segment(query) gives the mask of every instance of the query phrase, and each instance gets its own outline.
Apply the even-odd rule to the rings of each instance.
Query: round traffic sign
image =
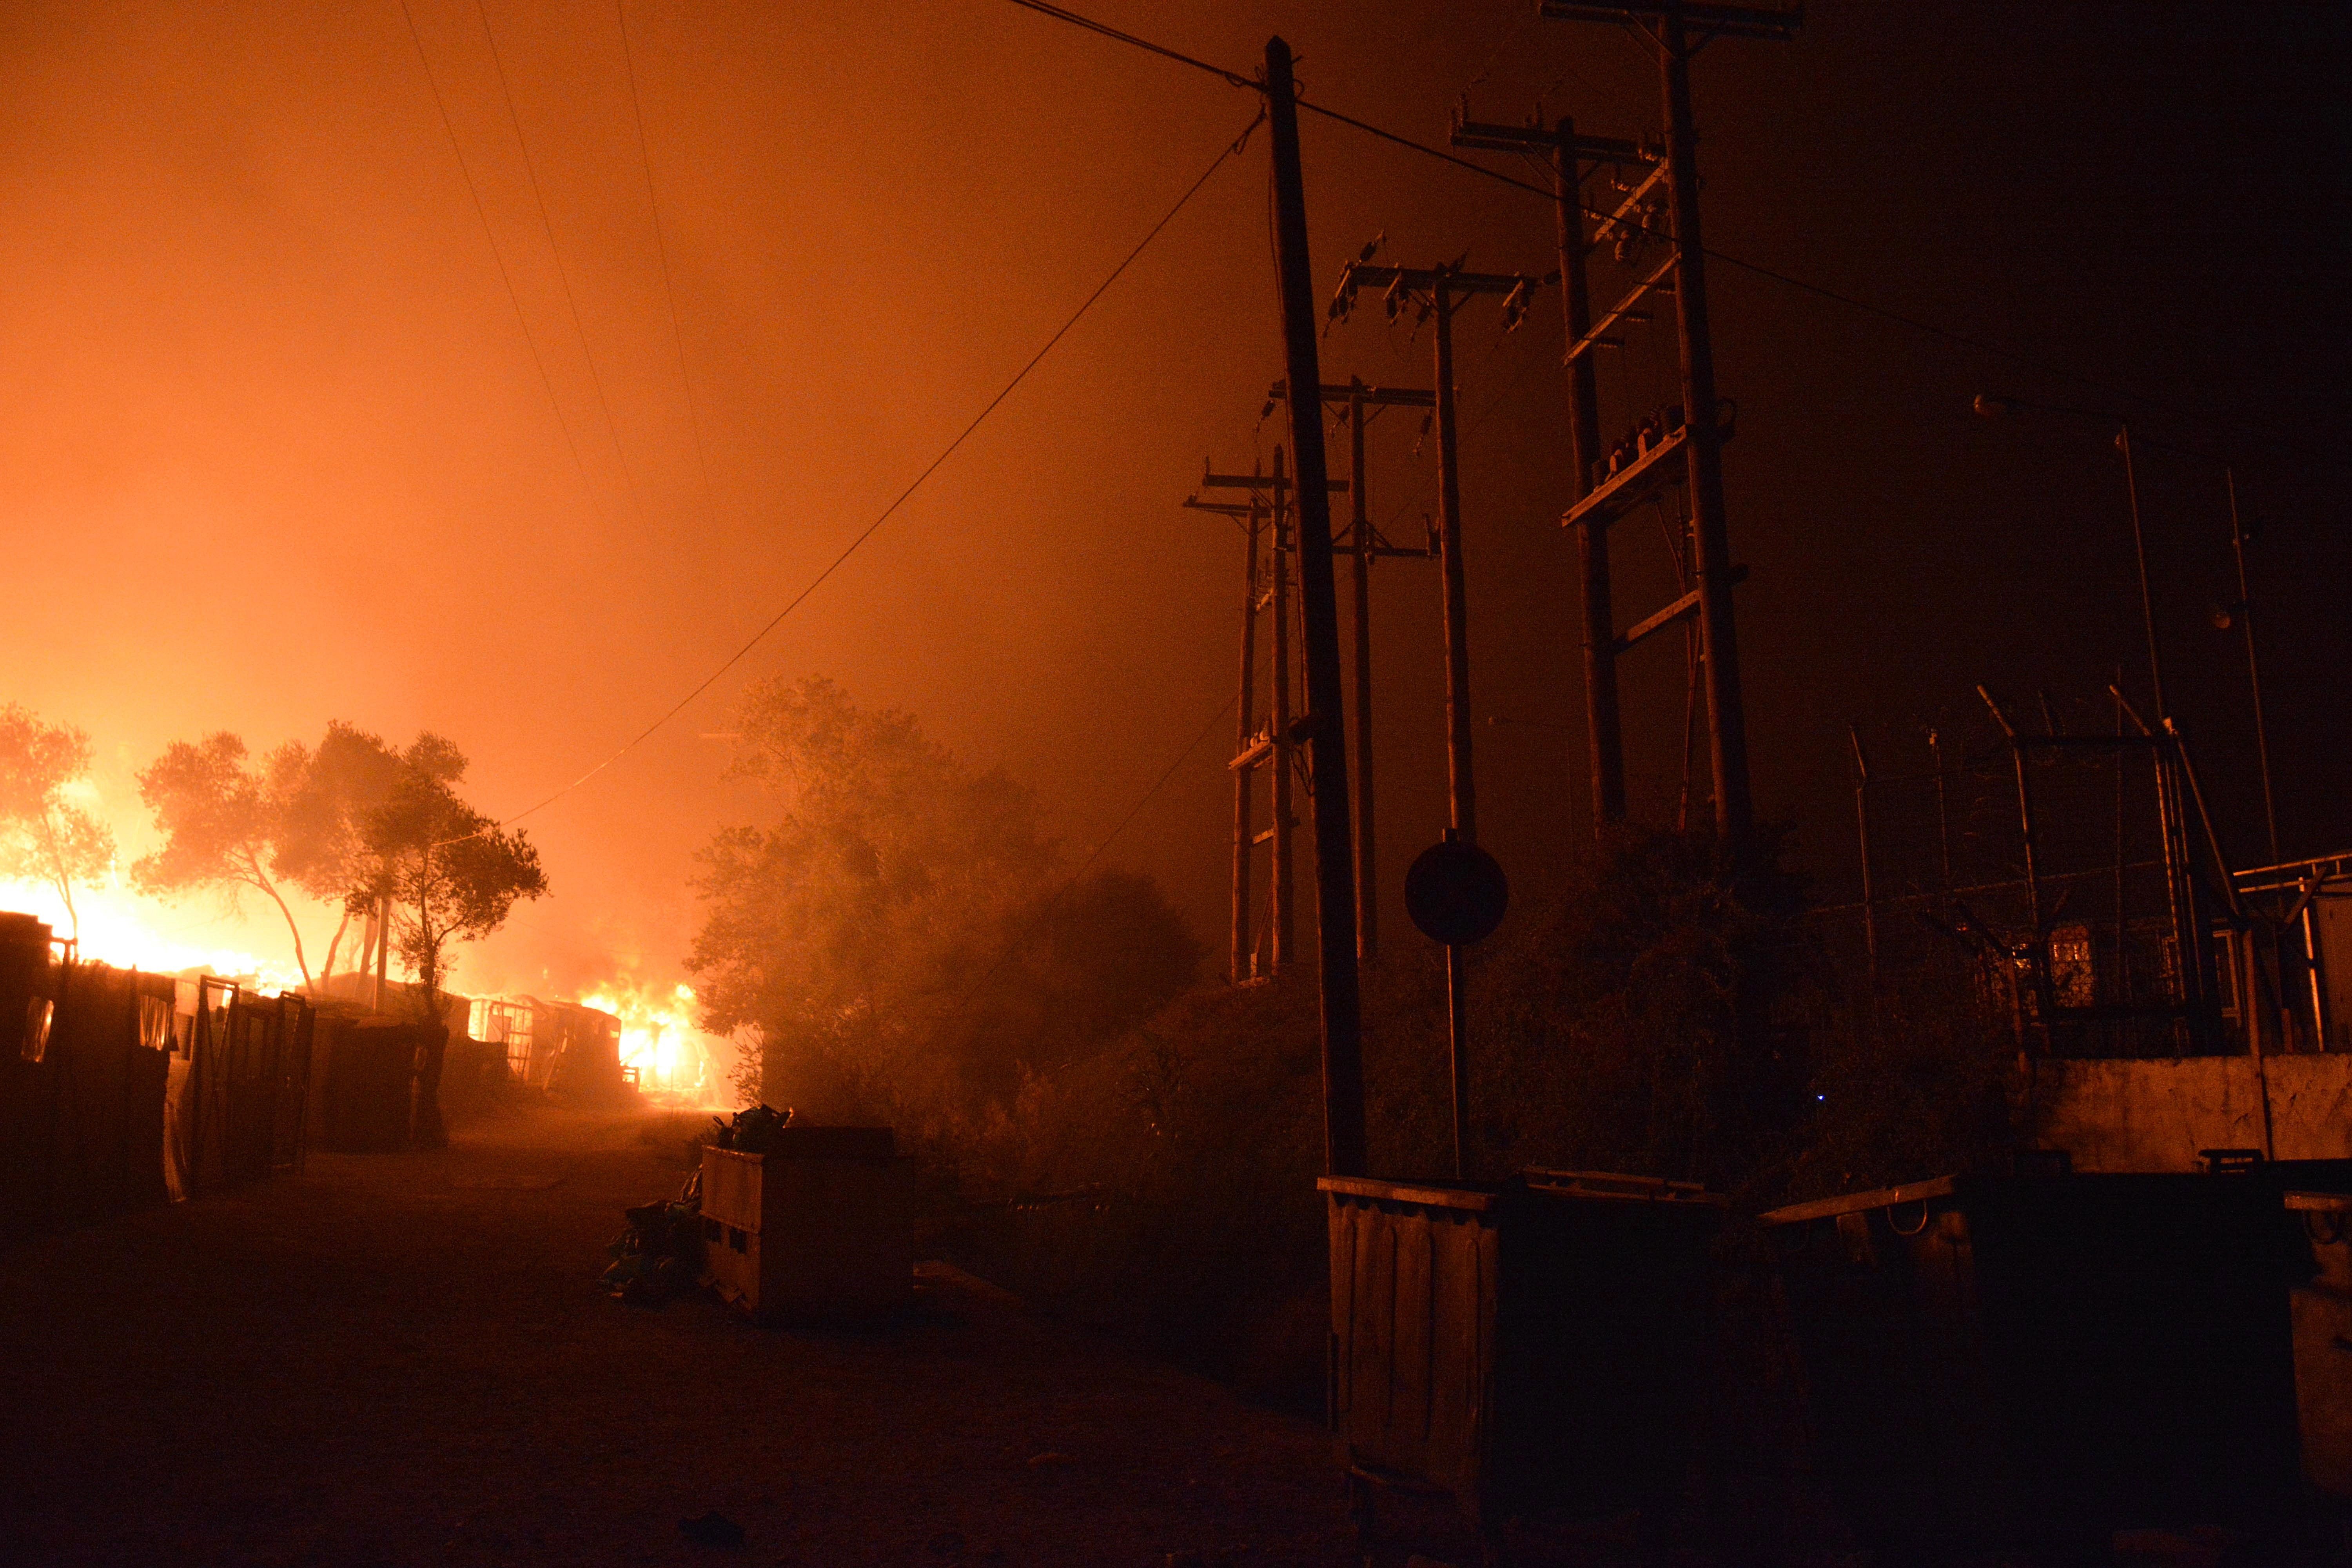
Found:
[[[1500,922],[1508,906],[1508,880],[1496,858],[1478,847],[1448,836],[1447,839],[1420,853],[1407,872],[1404,889],[1407,912],[1417,929],[1436,942],[1451,946],[1475,943],[1491,934]]]

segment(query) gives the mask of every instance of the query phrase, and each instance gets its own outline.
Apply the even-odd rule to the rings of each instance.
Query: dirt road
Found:
[[[759,1331],[703,1299],[646,1311],[609,1301],[594,1283],[624,1205],[673,1193],[684,1174],[677,1152],[640,1142],[631,1122],[551,1117],[473,1131],[439,1154],[312,1157],[307,1174],[36,1241],[0,1259],[0,1559],[42,1563],[471,1563],[1164,1564],[1172,1552],[1252,1567],[1363,1563],[1344,1536],[1326,1436],[1311,1423],[1252,1408],[1215,1385],[956,1290],[935,1290],[915,1321],[863,1334]],[[680,1533],[679,1521],[715,1509],[745,1531],[742,1548],[700,1546]]]

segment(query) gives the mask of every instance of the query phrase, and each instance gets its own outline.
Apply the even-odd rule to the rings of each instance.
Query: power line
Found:
[[[484,1],[476,0],[476,9],[486,35],[502,97],[523,158],[529,183],[562,289],[568,309],[587,364],[602,414],[619,464],[633,510],[643,516],[635,481],[621,441],[593,349],[589,344],[568,274],[553,233],[543,195],[528,146]]]
[[[589,479],[580,448],[521,306],[516,286],[497,243],[479,191],[459,142],[407,1],[401,0],[402,9],[446,134],[523,335],[591,505],[595,508],[595,489]]]
[[[2160,400],[1950,329],[1944,328],[1749,260],[1702,246],[1705,256],[1813,296],[2073,384],[2126,398],[2186,421],[2251,429],[2241,423],[2189,413]],[[1297,99],[1297,107],[1425,156],[1552,202],[1558,193],[1301,98]],[[1012,0],[1012,3],[1216,76],[1231,85],[1262,92],[1263,85],[1255,79],[1123,32],[1042,0]],[[1621,218],[1618,226],[1654,238],[1671,239],[1671,235]],[[1584,216],[1609,219],[1610,212],[1579,205]]]
[[[1025,363],[894,500],[789,602],[722,663],[651,724],[574,780],[523,811],[495,824],[497,829],[510,826],[574,791],[659,731],[753,650],[861,548],[971,437],[1051,353],[1228,160],[1241,153],[1263,112],[1221,150],[1212,163]]]
[[[1115,28],[1062,6],[1041,0],[1013,0],[1013,4],[1218,77],[1233,86],[1256,91],[1260,84],[1253,79]]]
[[[614,0],[636,133],[653,219],[664,288],[673,331],[673,337],[689,415],[689,422],[701,474],[706,509],[711,505],[712,485],[694,385],[688,365],[658,197],[651,166],[647,141],[625,16],[625,0]]]

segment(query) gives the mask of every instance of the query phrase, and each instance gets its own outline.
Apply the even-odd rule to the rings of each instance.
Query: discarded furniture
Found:
[[[1937,1551],[2018,1545],[2100,1552],[2115,1529],[2179,1524],[2273,1530],[2292,1515],[2298,1490],[2287,1294],[2310,1258],[2273,1184],[2229,1174],[2049,1174],[1948,1177],[1780,1209],[1761,1216],[1777,1237],[1782,1281],[1805,1372],[1821,1471],[1863,1543],[1899,1562]]]
[[[1691,1184],[1612,1174],[1531,1170],[1509,1184],[1413,1183],[1324,1176],[1331,1259],[1330,1419],[1357,1527],[1369,1528],[1375,1486],[1448,1492],[1496,1545],[1505,1518],[1549,1514],[1591,1517],[1642,1508],[1654,1517],[1680,1490],[1688,1465],[1710,1298],[1708,1258],[1726,1200]]]
[[[764,1154],[709,1146],[703,1150],[701,1188],[707,1282],[757,1322],[784,1324],[847,1322],[884,1316],[908,1306],[913,1290],[915,1193],[912,1162],[897,1154],[890,1128],[793,1126],[778,1129]]]

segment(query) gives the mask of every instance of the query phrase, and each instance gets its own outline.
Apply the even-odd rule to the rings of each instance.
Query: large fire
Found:
[[[59,939],[77,936],[79,959],[163,974],[205,971],[242,980],[262,994],[303,990],[303,976],[289,956],[269,958],[215,940],[225,930],[242,932],[247,920],[260,921],[249,909],[242,919],[199,900],[175,906],[133,891],[117,873],[95,883],[75,886],[71,916],[55,888],[44,882],[0,878],[0,910],[29,913],[47,922]],[[620,979],[580,1000],[621,1019],[621,1063],[636,1070],[640,1089],[653,1097],[688,1106],[732,1104],[725,1067],[732,1052],[694,1024],[695,993],[688,984],[663,985]],[[358,949],[348,936],[338,956],[339,967],[349,967]],[[315,966],[326,956],[321,949],[309,954]]]
[[[301,989],[303,976],[290,963],[206,942],[206,929],[223,925],[223,916],[206,913],[200,902],[178,909],[131,891],[114,877],[102,882],[74,887],[72,917],[54,887],[42,882],[0,878],[0,910],[32,914],[47,923],[59,939],[79,935],[77,953],[81,960],[155,973],[174,973],[205,968],[225,975],[249,979],[263,993]]]
[[[688,1104],[718,1104],[729,1098],[720,1059],[712,1048],[712,1039],[693,1024],[695,992],[682,982],[667,988],[618,981],[582,999],[583,1005],[614,1014],[622,1020],[621,1057],[624,1066],[635,1068],[642,1090]]]

